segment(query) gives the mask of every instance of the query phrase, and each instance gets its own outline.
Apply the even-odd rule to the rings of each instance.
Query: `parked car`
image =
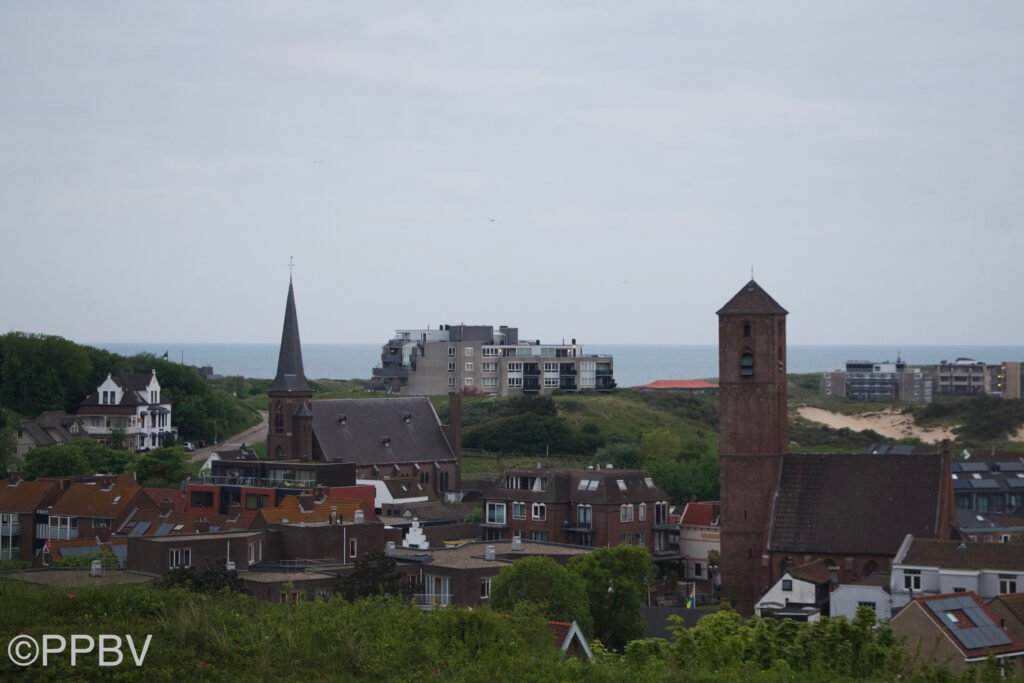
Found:
[[[178,443],[180,447],[189,452],[193,452],[195,450],[195,446],[192,442],[188,441]]]

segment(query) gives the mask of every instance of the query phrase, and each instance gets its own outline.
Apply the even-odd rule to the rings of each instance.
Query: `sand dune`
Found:
[[[956,439],[950,427],[923,427],[915,423],[912,415],[902,413],[899,409],[894,408],[854,415],[841,414],[815,407],[803,406],[797,409],[798,414],[804,418],[836,429],[848,428],[854,431],[872,430],[889,439],[897,439],[915,437],[926,443],[937,443],[945,439]]]

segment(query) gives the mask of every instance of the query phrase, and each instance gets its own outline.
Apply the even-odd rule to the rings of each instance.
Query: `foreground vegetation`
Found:
[[[205,593],[145,586],[86,587],[69,591],[0,579],[0,604],[19,606],[0,611],[0,637],[5,644],[16,635],[130,634],[139,643],[152,633],[152,642],[140,669],[128,658],[121,666],[101,670],[94,655],[84,655],[73,669],[67,655],[55,655],[45,669],[37,664],[22,669],[0,656],[0,680],[96,680],[112,678],[125,681],[399,681],[422,680],[495,681],[755,681],[916,681],[989,680],[971,677],[955,679],[942,669],[908,675],[900,646],[887,627],[862,614],[856,620],[832,619],[812,624],[755,619],[745,622],[730,610],[707,615],[692,630],[675,626],[675,640],[633,640],[617,655],[595,644],[595,660],[588,664],[559,653],[543,617],[523,604],[508,614],[484,607],[471,610],[454,608],[424,612],[399,599],[371,598],[350,603],[340,598],[283,605],[262,602],[236,592]]]

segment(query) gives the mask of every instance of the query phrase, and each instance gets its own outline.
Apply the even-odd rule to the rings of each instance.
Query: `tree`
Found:
[[[644,547],[619,545],[611,548],[602,548],[587,554],[574,557],[569,561],[568,569],[583,580],[589,603],[594,626],[593,634],[606,646],[621,650],[628,641],[643,637],[643,621],[641,610],[646,601],[647,583],[654,573],[650,554]]]
[[[338,591],[349,601],[378,595],[407,596],[412,592],[405,575],[397,570],[397,562],[378,550],[371,550],[357,558],[354,569],[351,573],[341,578],[338,584]]]
[[[135,467],[136,477],[141,486],[169,487],[177,487],[188,472],[188,455],[179,448],[159,448],[139,455]]]
[[[635,469],[640,467],[640,458],[637,444],[629,442],[616,442],[597,449],[592,463],[600,465],[611,464],[620,469]]]
[[[535,603],[547,618],[567,622],[577,621],[586,636],[591,635],[593,624],[589,603],[583,580],[549,557],[526,557],[501,570],[492,583],[490,604],[495,609],[511,613],[519,602]]]
[[[130,470],[135,457],[132,453],[110,449],[94,441],[83,439],[69,443],[33,449],[26,454],[24,471],[27,480],[48,476],[66,476],[102,473],[115,474]]]
[[[179,587],[196,593],[218,593],[223,591],[244,592],[244,585],[235,570],[227,570],[225,560],[208,564],[204,569],[198,571],[193,567],[177,567],[170,570],[165,574],[160,584],[163,588],[170,588]]]
[[[645,465],[654,462],[674,462],[682,450],[682,439],[667,428],[658,428],[644,433],[641,438],[638,450],[640,458]]]

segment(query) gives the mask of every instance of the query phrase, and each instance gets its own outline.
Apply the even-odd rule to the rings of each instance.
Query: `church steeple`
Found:
[[[278,460],[312,458],[313,452],[311,398],[314,393],[304,373],[293,286],[290,278],[280,350],[276,377],[268,389],[269,407],[269,419],[267,443],[268,458]]]
[[[312,390],[304,374],[301,347],[294,296],[293,286],[290,278],[276,377],[270,387],[269,391],[308,392]]]

